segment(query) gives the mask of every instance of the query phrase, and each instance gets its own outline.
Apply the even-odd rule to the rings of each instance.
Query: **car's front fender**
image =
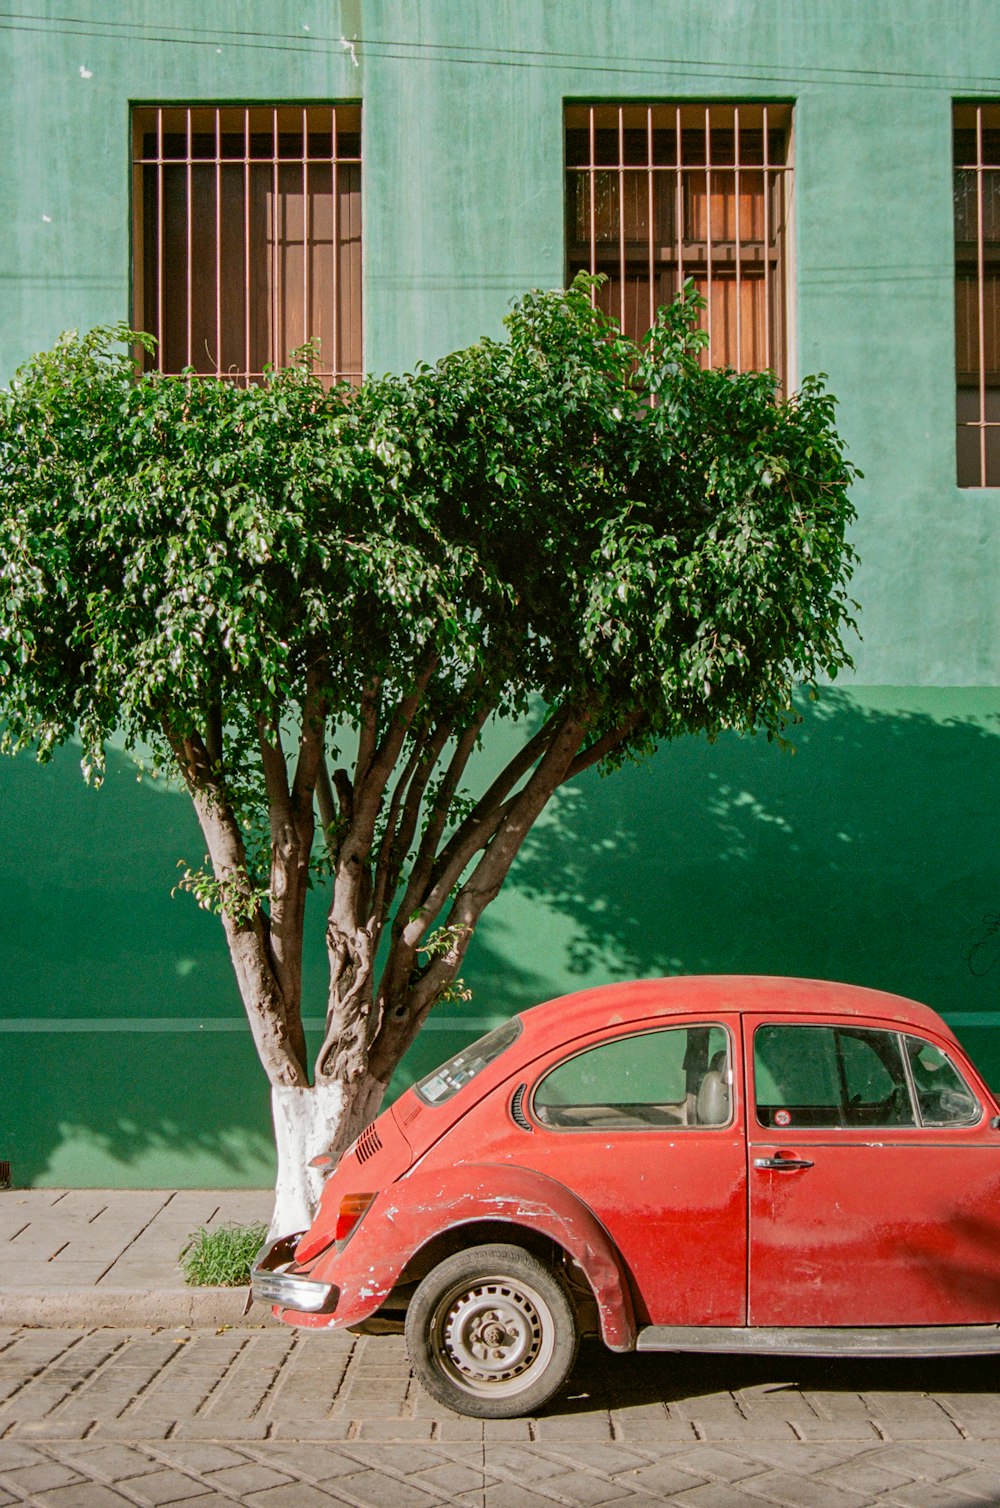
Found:
[[[281,1310],[281,1317],[290,1323],[311,1326],[358,1324],[378,1310],[408,1265],[431,1240],[445,1232],[484,1221],[497,1222],[517,1227],[548,1237],[569,1254],[585,1275],[596,1300],[602,1337],[610,1349],[623,1352],[634,1348],[636,1329],[629,1287],[620,1258],[606,1230],[590,1209],[561,1183],[534,1171],[507,1164],[464,1163],[450,1169],[424,1173],[419,1171],[394,1183],[379,1196],[341,1252],[329,1247],[309,1265],[309,1276],[315,1280],[336,1283],[340,1296],[334,1316]]]

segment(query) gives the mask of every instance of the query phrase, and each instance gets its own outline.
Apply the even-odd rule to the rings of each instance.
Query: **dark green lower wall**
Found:
[[[507,889],[483,922],[464,972],[474,1001],[445,1008],[399,1070],[396,1091],[499,1017],[554,994],[606,979],[675,972],[766,972],[822,976],[873,985],[921,998],[950,1017],[993,1083],[1000,1084],[1000,870],[994,828],[1000,789],[1000,689],[851,688],[806,707],[792,757],[759,740],[682,741],[641,768],[581,780],[537,827]],[[0,1151],[18,1185],[222,1186],[267,1183],[273,1174],[266,1084],[255,1060],[216,923],[185,897],[169,898],[178,859],[198,860],[202,848],[185,796],[136,780],[132,762],[113,753],[103,790],[86,790],[71,749],[43,770],[25,758],[0,765],[5,844],[0,874]],[[324,957],[318,928],[308,972],[308,1015],[322,1015]]]

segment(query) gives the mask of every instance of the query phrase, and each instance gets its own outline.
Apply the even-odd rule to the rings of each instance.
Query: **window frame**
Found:
[[[910,1088],[911,1098],[920,1128],[931,1130],[956,1130],[965,1131],[983,1124],[986,1108],[965,1074],[961,1072],[950,1053],[927,1037],[904,1031],[899,1033],[902,1056]],[[927,1046],[938,1052],[970,1095],[978,1113],[973,1118],[962,1121],[934,1122],[925,1120],[920,1101],[920,1092],[916,1083],[908,1045],[912,1042]]]
[[[587,243],[571,237],[575,179],[589,179],[589,242],[584,270],[617,276],[617,308],[609,308],[621,327],[634,326],[639,338],[652,323],[657,306],[679,292],[698,259],[685,254],[685,247],[702,246],[707,305],[704,318],[710,344],[703,362],[748,371],[775,370],[782,392],[791,392],[796,381],[794,242],[794,100],[777,98],[633,100],[616,98],[564,99],[563,130],[564,207],[564,270],[567,283],[585,262],[578,251]],[[644,267],[648,306],[642,319],[626,317],[627,268],[639,266],[631,238],[627,239],[626,177],[643,172],[647,189]],[[713,361],[713,282],[725,282],[731,271],[735,300],[733,360]],[[756,264],[762,265],[764,361],[744,360],[744,323],[750,327],[748,345],[754,338],[752,314],[744,318],[740,284],[754,280]],[[598,257],[596,181],[600,175],[617,178],[617,209],[609,218],[616,244],[617,256]],[[759,256],[742,256],[742,249],[758,243],[742,233],[741,174],[758,174],[762,180],[760,202],[762,219]],[[733,182],[728,214],[734,220],[732,237],[712,234],[712,198],[727,199],[717,175],[731,175]],[[597,122],[611,112],[617,112],[618,160],[603,162],[596,134],[616,129]],[[646,161],[631,160],[625,132],[635,136],[640,128],[625,121],[645,112]],[[656,253],[656,213],[672,198],[672,234]],[[713,160],[713,139],[724,132],[733,137],[732,160]],[[571,160],[570,132],[588,132],[587,159]],[[761,137],[760,158],[741,155],[741,128],[747,140],[753,133]],[[653,135],[675,137],[672,160],[661,159]],[[668,173],[674,180],[673,193],[654,197],[654,178]],[[698,213],[704,215],[706,235],[698,242],[686,232]],[[690,158],[686,140],[700,135],[704,144],[702,158]],[[784,151],[779,160],[772,158],[770,142],[776,133],[782,133]],[[701,212],[693,210],[692,192],[705,174]],[[669,293],[658,293],[655,287],[669,281]],[[748,122],[741,127],[741,110]]]
[[[155,357],[141,353],[145,368],[175,375],[191,365],[198,374],[248,384],[263,381],[267,369],[287,366],[290,352],[324,335],[314,370],[325,385],[361,382],[364,369],[363,228],[362,214],[363,114],[360,99],[314,100],[129,102],[131,184],[130,323],[159,338]],[[182,250],[171,268],[166,245],[183,241]]]
[[[502,1022],[447,1059],[412,1085],[414,1093],[425,1107],[435,1109],[448,1103],[501,1057],[508,1052],[522,1034],[523,1022],[519,1014]],[[478,1066],[454,1082],[456,1073],[467,1067],[469,1061],[479,1057]],[[443,1081],[443,1090],[435,1097],[431,1092],[431,1086],[438,1080]]]
[[[985,175],[989,173],[1000,190],[1000,102],[994,97],[952,100],[951,133],[953,201],[953,295],[955,358],[955,480],[960,491],[1000,488],[1000,329],[994,328],[993,342],[996,366],[987,369],[987,272],[992,271],[994,327],[1000,317],[1000,237],[987,239],[984,234]],[[960,366],[964,344],[959,338],[963,301],[959,290],[971,282],[975,307],[975,366]],[[975,239],[960,238],[960,175],[975,175]],[[963,431],[978,431],[975,480],[963,474],[971,458],[964,456]],[[975,144],[974,161],[959,160],[960,133],[973,131]],[[976,418],[963,418],[963,394],[975,393]],[[988,129],[997,143],[995,158],[984,158],[984,129]],[[965,123],[970,111],[974,113],[972,126]],[[984,115],[989,115],[989,124],[984,127]],[[987,401],[990,394],[996,395],[992,404]],[[986,417],[991,408],[997,417]],[[987,254],[987,245],[995,249]]]
[[[946,1046],[917,1031],[864,1020],[778,1020],[756,1019],[748,1042],[747,1063],[752,1070],[752,1098],[747,1100],[748,1136],[757,1143],[779,1134],[801,1140],[815,1135],[824,1136],[833,1133],[869,1136],[874,1132],[890,1132],[894,1135],[931,1132],[966,1132],[982,1125],[986,1111],[981,1097]],[[875,1033],[896,1039],[896,1050],[901,1063],[909,1096],[912,1124],[853,1124],[847,1123],[821,1124],[790,1121],[787,1125],[761,1120],[756,1051],[757,1032],[769,1028],[779,1027],[789,1030],[821,1029]],[[978,1115],[969,1121],[928,1122],[923,1117],[907,1045],[908,1040],[932,1047],[943,1057],[978,1107]],[[834,1066],[842,1098],[845,1090],[839,1060]],[[845,1108],[843,1101],[838,1108],[841,1116]]]
[[[610,1135],[644,1133],[671,1136],[675,1133],[729,1131],[737,1124],[738,1096],[735,1069],[735,1053],[736,1033],[731,1025],[720,1019],[700,1019],[691,1021],[660,1022],[634,1030],[626,1030],[611,1036],[604,1035],[583,1045],[577,1043],[555,1062],[548,1063],[535,1079],[523,1103],[534,1127],[547,1133],[596,1134],[606,1138]],[[536,1094],[551,1075],[578,1058],[606,1046],[678,1030],[689,1032],[699,1028],[717,1028],[724,1033],[727,1045],[729,1116],[725,1122],[717,1124],[680,1123],[660,1126],[652,1123],[644,1123],[630,1126],[600,1125],[571,1125],[552,1123],[542,1118],[536,1109]]]

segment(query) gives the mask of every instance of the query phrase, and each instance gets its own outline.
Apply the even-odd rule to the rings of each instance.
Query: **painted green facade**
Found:
[[[681,743],[607,781],[587,777],[555,804],[481,928],[465,971],[476,998],[426,1033],[400,1074],[409,1080],[487,1021],[583,982],[682,969],[805,973],[864,982],[920,997],[951,1016],[995,1081],[1000,1081],[1000,885],[993,826],[1000,762],[1000,495],[955,486],[951,112],[954,99],[1000,98],[1000,14],[992,0],[955,0],[943,25],[940,0],[542,0],[164,0],[150,4],[71,0],[61,5],[14,3],[0,21],[0,379],[62,331],[130,316],[130,104],[362,100],[366,366],[400,369],[496,331],[511,296],[564,278],[562,111],[567,100],[780,100],[794,103],[794,332],[798,372],[828,372],[852,456],[866,476],[857,488],[860,622],[856,679],[806,708],[795,757],[760,742]],[[271,1175],[266,1097],[216,923],[170,893],[177,858],[199,858],[202,847],[185,797],[137,782],[131,762],[117,754],[102,792],[85,790],[71,749],[44,770],[23,759],[0,767],[4,839],[0,908],[0,1152],[18,1183],[176,1185],[260,1183]],[[316,1016],[323,1012],[322,948],[310,964]]]

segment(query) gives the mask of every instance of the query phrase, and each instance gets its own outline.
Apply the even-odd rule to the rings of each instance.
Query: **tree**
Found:
[[[393,1071],[433,1006],[451,991],[477,920],[498,892],[527,833],[557,788],[593,764],[607,771],[681,734],[763,730],[779,739],[791,718],[791,687],[846,665],[852,469],[834,428],[834,403],[817,378],[781,401],[772,376],[702,369],[697,295],[688,287],[637,348],[592,306],[587,278],[564,292],[527,294],[508,315],[506,341],[484,340],[429,367],[326,392],[310,370],[309,351],[258,386],[140,372],[133,351],[144,338],[121,327],[68,336],[23,367],[0,397],[0,707],[5,752],[33,749],[41,761],[73,735],[82,741],[84,775],[100,780],[105,741],[115,729],[186,785],[203,831],[209,866],[185,872],[181,884],[220,917],[258,1053],[271,1086],[280,1163],[275,1228],[302,1228],[317,1190],[304,1164],[318,1151],[340,1152],[377,1111]],[[318,872],[329,877],[327,1026],[310,1081],[302,1024],[302,951],[306,892]],[[495,718],[516,720],[524,739],[504,769],[469,793],[474,751]]]

